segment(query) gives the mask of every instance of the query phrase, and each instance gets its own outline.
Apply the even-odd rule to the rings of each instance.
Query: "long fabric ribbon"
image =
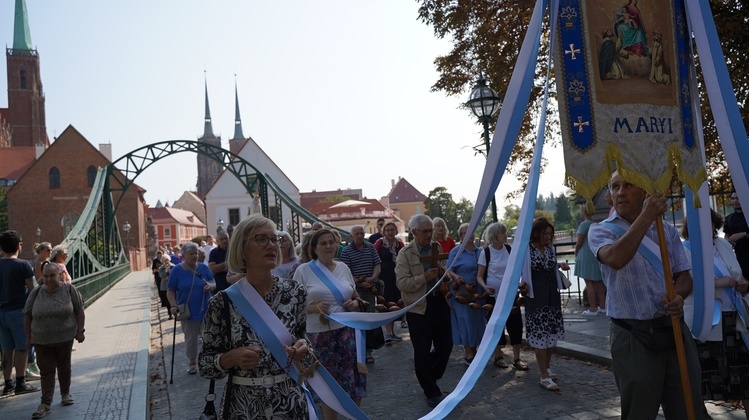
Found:
[[[647,236],[644,236],[638,248],[638,253],[646,259],[656,270],[659,274],[664,275],[664,271],[659,249],[657,244]],[[626,233],[627,229],[613,222],[604,221],[599,223],[612,230],[616,233],[622,236]]]
[[[311,270],[331,292],[339,305],[343,308],[345,300],[343,293],[345,292],[331,271],[323,264],[316,259],[307,263]],[[366,330],[359,328],[355,328],[355,339],[357,363],[361,368],[361,373],[366,373]],[[328,314],[323,313],[324,317],[331,319]]]
[[[727,68],[725,59],[710,8],[710,2],[702,0],[685,0],[686,12],[691,26],[700,59],[700,67],[702,71],[709,100],[712,109],[719,138],[737,194],[742,206],[749,206],[749,171],[747,167],[749,161],[744,157],[749,156],[749,141],[737,103],[731,80]]]
[[[716,299],[713,299],[713,304],[711,328],[716,326],[720,322],[721,316],[721,310],[720,301]],[[713,266],[713,274],[714,278],[720,278],[726,276],[730,276],[730,273],[724,273],[718,265],[714,263]],[[695,255],[692,251],[692,245],[691,241],[684,241],[683,246],[694,255]],[[693,323],[699,321],[703,321],[697,316],[695,308],[695,313]],[[697,303],[697,297],[693,296],[694,301],[696,307]],[[691,329],[694,331],[699,331],[695,326]],[[694,263],[693,265],[693,272],[694,270]],[[694,337],[694,332],[692,332],[692,333]]]
[[[247,280],[243,279],[226,289],[227,294],[237,309],[252,327],[269,350],[279,365],[284,366],[288,364],[289,357],[285,350],[284,345],[293,345],[293,338],[286,327]],[[368,418],[341,387],[324,367],[319,366],[312,378],[308,378],[307,382],[325,404],[350,419],[364,419]],[[288,374],[299,383],[299,371],[292,363]],[[311,416],[316,415],[313,403],[309,411]],[[308,393],[308,408],[310,407],[311,399]]]
[[[436,407],[421,419],[440,419],[446,417],[471,390],[479,378],[498,343],[513,304],[517,288],[523,269],[523,262],[528,249],[539,179],[543,146],[546,113],[542,111],[540,115],[536,142],[527,187],[525,192],[516,236],[504,274],[502,283],[496,294],[496,304],[488,322],[475,358],[453,391]],[[483,216],[501,179],[518,135],[521,122],[525,113],[534,78],[536,61],[538,54],[543,16],[548,4],[548,0],[537,0],[523,44],[505,96],[506,100],[500,112],[476,204],[466,235],[468,237],[473,234],[479,221]],[[548,76],[547,74],[543,106],[544,111],[548,100]],[[552,12],[552,16],[556,17],[556,5]],[[555,32],[552,18],[552,37]],[[552,4],[557,4],[559,0],[553,0]]]

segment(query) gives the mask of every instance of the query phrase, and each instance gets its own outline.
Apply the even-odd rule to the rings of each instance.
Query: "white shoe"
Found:
[[[606,309],[603,309],[599,307],[598,306],[597,313],[604,314],[605,316],[606,312]]]
[[[599,312],[600,311],[594,311],[586,310],[582,312],[581,315],[586,316],[597,316]]]

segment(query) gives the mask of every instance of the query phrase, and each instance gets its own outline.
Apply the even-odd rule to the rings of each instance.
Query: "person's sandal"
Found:
[[[542,378],[540,381],[540,386],[546,390],[555,392],[560,390],[558,385],[550,378]]]
[[[43,403],[38,406],[38,408],[32,414],[32,419],[40,419],[44,417],[51,412],[49,405]]]
[[[62,396],[61,404],[64,406],[69,406],[74,404],[74,400],[70,394],[67,394]]]
[[[522,371],[526,371],[529,369],[526,363],[524,362],[520,359],[517,359],[513,361],[513,365],[515,369]]]
[[[547,371],[548,377],[555,381],[559,380],[558,379],[557,375],[549,368],[547,368]]]
[[[197,370],[196,365],[190,365],[187,371],[188,374],[193,375],[197,373]]]
[[[502,358],[495,358],[494,365],[496,367],[500,368],[505,369],[509,367],[506,361]]]

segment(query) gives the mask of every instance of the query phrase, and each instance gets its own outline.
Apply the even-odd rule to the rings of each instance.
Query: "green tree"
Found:
[[[449,230],[454,234],[456,233],[459,226],[457,215],[457,206],[452,197],[445,187],[440,186],[430,191],[424,202],[426,214],[433,218],[438,217],[444,219]]]
[[[558,230],[566,229],[567,230],[572,228],[573,222],[573,218],[570,210],[568,198],[563,194],[557,197],[555,205],[555,229]]]
[[[470,221],[473,215],[474,210],[474,206],[473,202],[463,196],[456,205],[456,219],[459,224],[466,223]]]
[[[320,201],[320,202],[333,203],[337,203],[345,201],[350,199],[349,197],[342,195],[334,195],[332,196],[327,196],[321,200]]]
[[[7,194],[6,196],[4,189],[0,188],[0,232],[7,230],[9,228],[8,219]]]

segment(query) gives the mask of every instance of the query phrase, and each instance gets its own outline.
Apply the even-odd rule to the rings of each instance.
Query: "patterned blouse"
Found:
[[[280,366],[257,334],[228,298],[231,327],[227,326],[225,321],[223,291],[212,298],[209,302],[207,313],[204,319],[202,338],[203,345],[198,360],[201,377],[220,380],[230,373],[236,376],[250,378],[261,378],[266,375],[279,375],[287,372],[285,367]],[[292,378],[273,385],[268,393],[263,386],[246,386],[234,384],[225,388],[220,408],[224,410],[228,387],[230,398],[230,413],[222,413],[222,418],[238,418],[245,419],[264,418],[272,409],[273,419],[292,419],[307,418],[307,406],[304,391]],[[302,285],[287,279],[280,279],[274,276],[273,290],[265,297],[266,302],[290,332],[295,341],[300,338],[306,338],[307,292]],[[250,370],[234,368],[227,371],[220,371],[215,365],[215,359],[231,349],[244,346],[254,346],[262,350],[257,368]]]

